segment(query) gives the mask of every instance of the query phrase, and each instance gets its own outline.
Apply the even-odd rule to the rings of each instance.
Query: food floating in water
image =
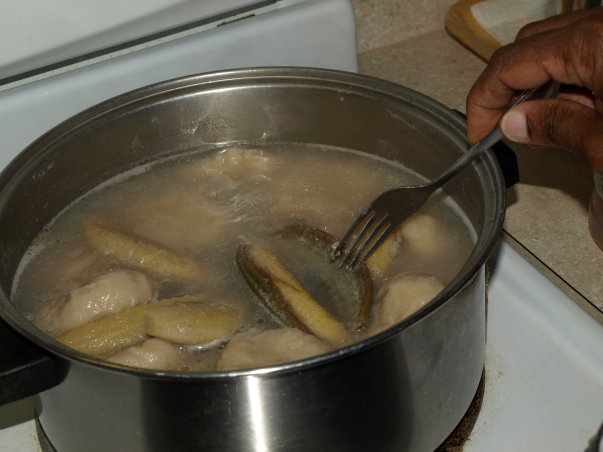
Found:
[[[202,300],[202,295],[188,295],[188,296],[169,298],[142,305],[99,320],[67,332],[57,337],[58,341],[77,350],[94,356],[103,357],[142,342],[146,336],[146,316],[148,312],[177,303],[193,302]]]
[[[167,340],[177,344],[201,346],[218,342],[224,342],[228,339],[243,326],[245,319],[242,309],[227,305],[210,302],[178,302],[169,305],[146,311],[146,333],[151,336]]]
[[[422,213],[416,213],[400,225],[399,230],[399,235],[404,244],[417,253],[427,257],[436,257],[438,253],[442,251],[446,245],[446,233],[442,231],[438,221],[433,216]]]
[[[152,280],[142,273],[122,269],[109,272],[99,276],[88,284],[73,290],[68,294],[47,302],[38,310],[36,320],[41,327],[52,334],[59,334],[79,327],[112,314],[118,313],[135,306],[149,302],[156,296],[155,285]]]
[[[242,272],[249,284],[274,315],[285,325],[295,325],[304,330],[310,332],[320,338],[333,344],[343,344],[349,340],[350,336],[344,325],[336,319],[320,304],[314,299],[272,251],[260,245],[242,245],[237,255],[237,261]]]
[[[439,249],[441,251],[446,245],[445,236],[438,223],[431,215],[422,213],[416,213],[400,224],[397,229],[392,232],[369,258],[366,263],[374,278],[386,273],[399,254],[410,251],[415,255],[431,258],[436,258]]]
[[[156,243],[171,250],[189,250],[204,246],[210,246],[220,241],[225,226],[231,219],[232,214],[227,207],[211,201],[200,193],[192,192],[184,192],[175,188],[168,193],[160,193],[156,196],[140,200],[136,205],[132,206],[130,213],[136,220],[132,228],[132,233],[144,240]]]
[[[272,144],[259,149],[244,146],[188,152],[130,170],[83,196],[54,219],[32,244],[21,265],[13,297],[35,323],[65,345],[98,358],[133,367],[190,372],[243,369],[280,364],[330,352],[397,324],[428,303],[454,277],[471,253],[475,235],[452,200],[428,204],[400,226],[356,273],[340,269],[329,260],[333,245],[366,204],[383,190],[421,180],[399,165],[367,154],[333,147],[296,144]]]
[[[168,369],[174,366],[178,360],[178,356],[180,352],[177,346],[170,342],[155,338],[144,341],[141,345],[133,346],[108,358],[115,363],[133,367],[161,370],[162,369]]]
[[[50,300],[56,296],[60,296],[89,283],[97,277],[115,268],[114,263],[110,257],[106,256],[98,250],[86,245],[83,245],[47,254],[43,257],[46,262],[47,270],[40,276],[44,278],[44,284],[53,288],[53,294],[49,294],[46,298]]]
[[[367,260],[366,263],[373,278],[377,278],[385,273],[398,254],[399,253],[401,238],[398,228],[391,233],[373,253]]]
[[[214,154],[211,158],[198,162],[198,164],[190,165],[185,168],[185,175],[194,179],[211,177],[218,178],[227,178],[238,181],[251,174],[265,174],[269,172],[273,166],[272,159],[263,151],[258,149],[234,148],[225,149]]]
[[[305,333],[297,328],[277,328],[279,329],[262,330],[254,329],[239,333],[230,341],[222,353],[217,365],[217,370],[226,370],[245,369],[275,365],[307,358],[329,352],[333,348],[311,334]]]
[[[365,327],[369,317],[373,299],[373,282],[367,266],[363,264],[359,268],[352,272],[332,264],[332,251],[338,245],[338,240],[333,236],[325,231],[302,224],[292,224],[277,231],[272,235],[284,239],[279,245],[287,245],[283,251],[283,255],[288,257],[287,262],[295,271],[296,278],[304,278],[300,282],[305,288],[312,287],[313,295],[318,298],[322,305],[331,307],[338,316],[343,319],[347,328],[356,333]]]
[[[125,265],[141,268],[152,272],[160,276],[178,279],[191,280],[203,278],[208,276],[209,271],[190,259],[180,256],[168,250],[142,240],[132,235],[122,232],[105,222],[90,220],[85,224],[85,232],[88,239],[92,244],[104,252],[116,258]]]
[[[400,322],[421,308],[443,290],[444,286],[437,278],[431,275],[411,273],[404,273],[397,276],[381,289],[377,296],[377,300],[373,316],[371,332],[378,332],[386,329]]]

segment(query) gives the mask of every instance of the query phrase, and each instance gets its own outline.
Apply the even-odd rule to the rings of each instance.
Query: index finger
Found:
[[[529,56],[531,46],[526,49],[517,49],[518,44],[511,44],[500,49],[494,54],[490,65],[484,70],[471,89],[467,99],[466,107],[468,127],[468,137],[470,141],[474,142],[482,138],[492,130],[518,91],[539,86],[550,80],[551,76],[536,59]]]

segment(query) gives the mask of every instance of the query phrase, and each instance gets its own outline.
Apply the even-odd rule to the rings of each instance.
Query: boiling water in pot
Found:
[[[451,199],[440,193],[396,232],[368,262],[375,297],[365,325],[354,329],[353,310],[330,305],[323,282],[307,289],[325,313],[298,324],[288,324],[261,304],[241,273],[240,245],[258,245],[282,258],[294,275],[298,275],[305,287],[314,283],[299,273],[328,273],[319,261],[294,256],[274,233],[293,224],[306,225],[339,238],[364,205],[385,189],[418,181],[417,176],[399,165],[374,156],[340,148],[291,143],[216,149],[201,149],[132,169],[102,184],[64,210],[31,245],[19,268],[13,298],[38,326],[67,345],[116,363],[134,366],[189,371],[220,370],[264,366],[320,354],[370,335],[402,320],[436,295],[457,273],[473,249],[475,234]],[[326,319],[338,328],[339,336],[322,335],[312,324]],[[346,286],[346,276],[336,284]]]

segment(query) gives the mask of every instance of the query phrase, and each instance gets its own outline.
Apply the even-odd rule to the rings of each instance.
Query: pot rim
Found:
[[[98,118],[113,114],[136,103],[181,90],[194,88],[207,90],[216,89],[221,85],[247,81],[252,82],[266,81],[301,82],[310,85],[320,83],[327,84],[344,92],[359,90],[366,94],[371,92],[393,98],[398,101],[411,102],[435,116],[446,120],[456,132],[463,133],[466,126],[464,121],[448,107],[423,94],[398,84],[367,75],[327,69],[292,67],[258,67],[217,71],[186,76],[160,82],[129,91],[99,103],[72,116],[51,129],[34,141],[17,155],[0,174],[0,194],[4,193],[12,178],[27,160],[52,148],[53,144]],[[31,341],[40,345],[60,357],[107,370],[120,372],[151,378],[184,381],[202,381],[227,378],[240,378],[264,375],[274,376],[305,370],[337,361],[367,350],[391,338],[411,325],[428,316],[465,287],[481,269],[496,243],[502,230],[505,208],[505,185],[500,169],[492,153],[488,152],[478,160],[487,163],[481,167],[492,178],[495,217],[478,236],[478,242],[464,265],[450,283],[434,298],[420,309],[399,323],[377,334],[331,352],[297,361],[258,368],[227,371],[215,371],[199,373],[191,372],[150,370],[120,365],[82,353],[62,344],[40,330],[13,305],[4,291],[0,290],[1,317],[14,329]],[[420,100],[420,104],[416,100],[408,99],[409,94]]]

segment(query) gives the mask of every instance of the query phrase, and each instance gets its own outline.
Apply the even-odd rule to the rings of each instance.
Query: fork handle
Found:
[[[442,186],[470,163],[483,152],[489,149],[495,144],[502,139],[502,133],[498,124],[486,137],[476,143],[460,158],[438,177],[431,181],[428,185],[433,187],[434,190]],[[553,97],[558,92],[559,86],[558,82],[551,80],[542,86],[522,91],[511,103],[508,108],[510,108],[525,101],[536,99]]]
[[[502,133],[498,125],[485,137],[476,143],[465,153],[439,176],[428,184],[435,189],[439,188],[447,182],[470,163],[478,156],[502,139]]]

